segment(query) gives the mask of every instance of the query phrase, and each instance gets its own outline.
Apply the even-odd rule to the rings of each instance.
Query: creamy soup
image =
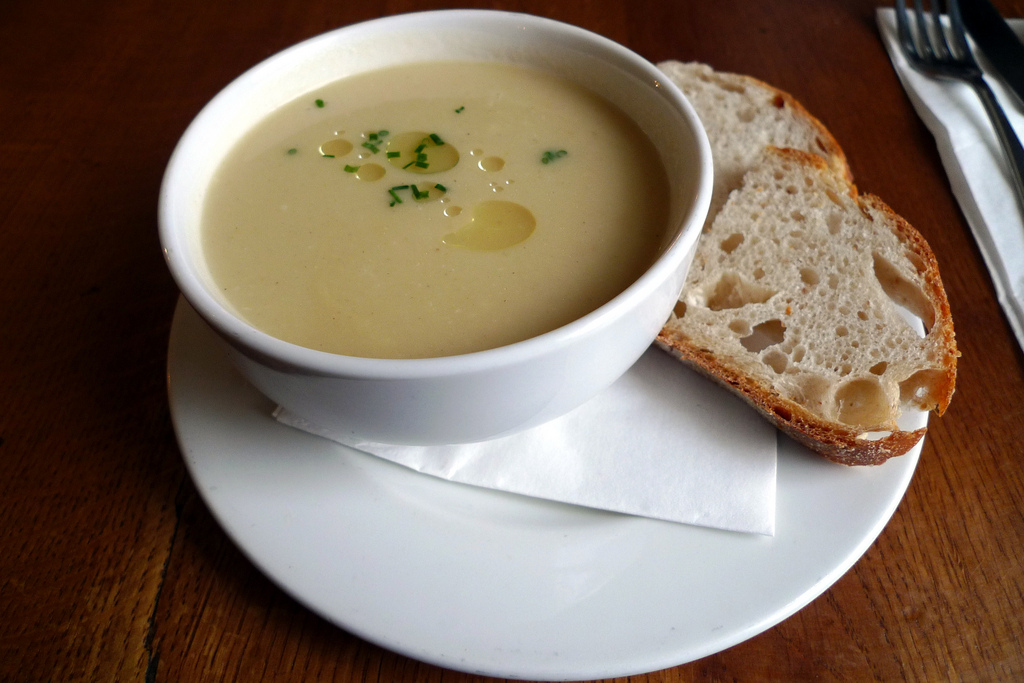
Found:
[[[426,63],[345,78],[281,107],[242,138],[217,171],[205,199],[202,236],[207,264],[224,297],[245,320],[273,336],[305,347],[352,356],[387,358],[435,357],[484,350],[523,340],[560,327],[596,309],[624,290],[651,265],[666,237],[669,188],[666,173],[653,144],[629,117],[594,93],[539,71],[507,65],[479,63]]]

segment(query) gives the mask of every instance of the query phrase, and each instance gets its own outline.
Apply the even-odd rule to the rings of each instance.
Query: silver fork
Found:
[[[974,88],[994,125],[998,138],[1008,158],[1011,174],[1022,209],[1024,209],[1024,149],[992,91],[984,79],[982,70],[973,56],[966,38],[957,0],[947,0],[948,30],[942,19],[941,0],[932,0],[930,18],[923,8],[921,0],[914,0],[914,8],[916,31],[912,30],[905,0],[896,0],[896,14],[898,33],[902,51],[914,68],[929,76],[966,82]]]

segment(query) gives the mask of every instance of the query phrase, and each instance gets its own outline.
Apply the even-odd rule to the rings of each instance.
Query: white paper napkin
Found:
[[[395,446],[372,443],[346,443],[342,438],[279,409],[275,416],[282,422],[431,475],[462,483],[594,508],[733,531],[771,535],[775,534],[776,431],[736,397],[692,372],[662,351],[651,348],[621,379],[587,403],[559,419],[512,436],[470,445],[430,447]]]
[[[1009,169],[994,130],[979,99],[971,87],[961,83],[929,78],[914,70],[900,51],[893,8],[878,9],[876,16],[882,37],[896,71],[916,110],[934,136],[953,191],[969,224],[993,280],[999,300],[1020,344],[1024,349],[1024,219],[1012,182]],[[986,73],[988,81],[1019,137],[1024,137],[1024,109],[1014,95],[1002,85],[980,51],[975,49],[975,54]],[[1024,21],[1010,21],[1018,35],[1024,35]]]

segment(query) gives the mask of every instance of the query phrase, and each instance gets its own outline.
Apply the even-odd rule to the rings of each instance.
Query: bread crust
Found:
[[[783,395],[770,383],[747,372],[727,353],[697,342],[687,334],[685,322],[673,316],[659,335],[657,344],[683,362],[737,394],[779,429],[797,441],[832,461],[846,465],[878,465],[892,457],[903,455],[920,440],[926,430],[903,431],[896,428],[893,414],[889,432],[883,436],[867,434],[865,429],[820,416],[801,404]],[[875,195],[859,195],[851,182],[831,171],[831,165],[819,156],[801,150],[768,148],[765,153],[765,162],[775,168],[784,161],[819,174],[823,187],[846,195],[856,202],[852,205],[871,223],[878,222],[880,230],[891,230],[906,251],[914,255],[911,261],[919,276],[935,316],[928,334],[928,345],[937,351],[938,361],[928,369],[930,379],[926,395],[928,403],[919,407],[944,412],[954,392],[957,351],[949,305],[934,254],[921,234]]]
[[[890,208],[881,198],[871,194],[865,194],[858,197],[860,203],[888,217],[894,224],[900,238],[920,260],[922,265],[920,272],[927,287],[927,294],[930,301],[937,309],[936,321],[927,334],[939,337],[943,356],[946,360],[945,371],[942,381],[935,393],[936,402],[935,406],[919,406],[935,412],[940,416],[945,412],[952,398],[955,389],[956,373],[956,360],[960,355],[956,343],[952,315],[946,292],[942,283],[937,260],[930,246],[922,235],[907,221]]]
[[[711,263],[757,264],[758,260],[723,261],[716,247],[725,236],[742,230],[743,218],[738,212],[718,230],[714,222],[731,197],[739,193],[745,174],[766,155],[813,171],[827,192],[848,196],[847,210],[858,211],[881,230],[892,230],[903,250],[886,247],[882,259],[894,260],[893,279],[912,279],[915,296],[924,296],[931,308],[926,315],[928,361],[921,381],[901,373],[919,370],[917,363],[901,362],[898,392],[889,371],[882,369],[891,413],[885,420],[872,415],[865,427],[839,422],[835,407],[826,409],[825,398],[810,400],[762,369],[765,359],[738,345],[736,338],[715,348],[723,329],[709,294],[714,282],[689,278],[680,298],[686,312],[688,299],[701,310],[690,326],[673,314],[655,342],[675,357],[735,393],[786,434],[830,460],[847,465],[876,465],[908,451],[925,434],[925,429],[902,431],[896,426],[897,400],[943,414],[955,389],[957,351],[949,305],[934,254],[921,234],[875,195],[859,195],[845,153],[831,132],[792,95],[749,75],[717,72],[705,64],[667,61],[657,65],[689,97],[706,127],[714,154],[716,191],[694,263],[699,277],[721,277],[726,272]],[[889,290],[875,263],[875,274],[889,298],[899,299],[900,293]],[[821,338],[829,332],[822,327],[818,336],[828,349],[842,348]],[[743,325],[762,321],[752,308]],[[837,380],[829,375],[818,378],[834,389]],[[742,269],[732,271],[738,279],[751,276]],[[728,308],[738,303],[721,300],[717,305]],[[801,297],[801,292],[786,290],[786,297]],[[889,432],[882,436],[866,433],[866,429]],[[903,396],[904,382],[910,386],[909,396]],[[773,316],[784,318],[775,307]],[[821,327],[816,317],[811,324]]]
[[[880,465],[892,457],[903,455],[919,441],[926,432],[925,428],[912,431],[894,431],[882,438],[873,440],[861,438],[861,430],[821,419],[799,404],[780,395],[769,387],[762,385],[731,365],[721,362],[713,351],[695,345],[679,330],[667,326],[656,339],[656,344],[690,367],[741,397],[749,405],[781,431],[801,444],[834,462],[850,466]]]
[[[845,152],[828,128],[789,93],[749,75],[716,71],[706,64],[668,60],[657,64],[658,68],[688,96],[701,115],[699,84],[704,83],[717,87],[716,95],[739,97],[749,101],[754,106],[766,109],[771,108],[785,111],[789,125],[784,135],[813,139],[813,148],[807,150],[823,158],[834,172],[852,184],[853,176]],[[702,121],[709,130],[713,151],[717,152],[715,162],[716,196],[713,201],[706,225],[710,224],[728,194],[738,185],[735,179],[724,177],[722,147],[729,144],[730,140],[720,140],[714,133],[715,121],[703,116]],[[764,124],[761,118],[756,115],[746,122],[730,119],[730,129],[757,129]],[[777,147],[796,148],[793,139],[771,139],[771,144]],[[748,149],[754,157],[761,149]]]
[[[877,465],[905,453],[924,436],[925,430],[899,431],[896,421],[901,403],[943,414],[955,389],[956,359],[958,356],[949,306],[937,262],[924,237],[876,195],[860,195],[842,147],[831,132],[792,95],[749,75],[717,72],[702,63],[662,62],[658,66],[689,97],[707,129],[715,161],[715,193],[695,262],[679,301],[683,302],[683,320],[673,314],[655,343],[688,365],[740,396],[784,433],[832,461],[846,465]],[[879,245],[858,273],[870,270],[870,258],[876,259],[874,275],[889,299],[899,301],[903,284],[912,287],[914,297],[925,297],[928,305],[917,306],[925,311],[926,340],[920,346],[901,332],[886,339],[907,345],[916,355],[887,359],[898,364],[876,372],[875,355],[864,355],[864,344],[854,348],[831,342],[822,317],[798,318],[813,327],[818,351],[858,356],[860,371],[870,380],[874,372],[889,405],[886,413],[845,420],[864,423],[855,426],[835,419],[843,416],[837,387],[845,380],[835,369],[838,360],[829,356],[824,366],[808,367],[788,356],[779,369],[764,370],[767,357],[740,344],[732,326],[722,327],[723,321],[752,305],[748,315],[740,315],[739,326],[759,324],[768,315],[788,335],[789,301],[806,303],[804,311],[818,311],[806,296],[809,288],[785,278],[772,286],[783,286],[785,300],[755,296],[747,300],[737,288],[760,277],[742,269],[764,262],[753,251],[736,260],[742,250],[744,207],[759,214],[769,194],[760,194],[757,202],[739,203],[719,227],[714,221],[745,188],[743,179],[759,162],[777,172],[784,163],[814,177],[803,176],[853,215],[867,220],[849,222],[868,230],[891,230],[900,247],[890,238],[864,242]],[[793,380],[783,380],[782,370],[788,368],[827,385],[830,393],[808,395],[798,388],[794,394]],[[712,303],[726,274],[733,279],[725,289],[725,298]],[[769,178],[751,191],[779,192]],[[771,258],[793,259],[796,252],[770,252]],[[861,232],[847,231],[844,240],[857,240]],[[733,239],[726,257],[717,249]],[[898,315],[886,314],[883,318],[898,326]],[[847,256],[861,260],[864,252]]]
[[[816,117],[804,107],[802,103],[789,93],[750,75],[715,71],[705,65],[699,65],[707,68],[704,72],[733,85],[740,83],[765,91],[776,108],[787,108],[792,118],[801,120],[807,125],[815,130],[817,134],[815,154],[824,159],[832,170],[852,184],[853,176],[844,151],[829,129]],[[658,65],[663,70],[672,70],[672,62],[666,62]]]

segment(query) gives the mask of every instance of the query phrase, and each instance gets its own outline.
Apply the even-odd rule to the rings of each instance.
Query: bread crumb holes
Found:
[[[738,247],[742,244],[745,238],[743,234],[739,233],[735,233],[720,242],[720,247],[723,252],[730,254]]]
[[[769,347],[780,343],[784,340],[785,332],[785,326],[780,319],[772,319],[754,326],[750,334],[740,340],[741,344],[749,351],[753,353],[759,353]]]
[[[820,281],[820,276],[816,269],[804,267],[799,270],[802,282],[809,286],[816,286]]]

